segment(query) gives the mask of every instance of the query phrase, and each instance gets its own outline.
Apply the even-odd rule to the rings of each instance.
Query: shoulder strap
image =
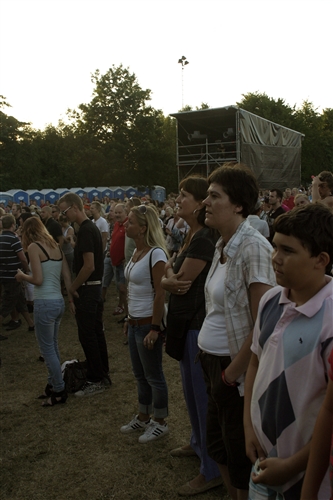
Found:
[[[152,255],[154,250],[156,249],[160,249],[164,251],[162,248],[158,247],[153,247],[151,251],[150,252],[149,261],[150,277],[151,285],[154,291],[154,285],[152,271]]]
[[[153,247],[153,248],[150,252],[149,261],[150,277],[151,285],[154,291],[154,285],[152,271],[152,257],[153,251],[157,248],[159,247]]]
[[[49,261],[50,259],[50,258],[48,254],[44,248],[40,243],[36,242],[35,243],[43,252],[48,259]]]

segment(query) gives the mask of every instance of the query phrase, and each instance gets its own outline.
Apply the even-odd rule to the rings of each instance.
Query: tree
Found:
[[[284,99],[278,98],[276,101],[265,93],[261,93],[257,92],[242,94],[243,99],[235,104],[245,110],[253,113],[271,121],[289,128],[294,128],[294,115],[295,107],[291,107],[285,103]]]
[[[95,184],[105,185],[151,185],[162,182],[157,180],[163,178],[174,187],[176,176],[175,158],[171,152],[175,145],[175,139],[165,132],[167,122],[161,111],[154,109],[146,103],[152,98],[150,89],[143,90],[139,85],[135,74],[131,74],[128,69],[121,65],[117,67],[113,66],[102,76],[98,69],[92,76],[92,81],[95,85],[91,102],[87,104],[80,104],[77,110],[69,110],[68,115],[71,121],[68,129],[76,138],[86,136],[99,156],[99,163],[94,168]],[[96,183],[96,176],[101,181]]]

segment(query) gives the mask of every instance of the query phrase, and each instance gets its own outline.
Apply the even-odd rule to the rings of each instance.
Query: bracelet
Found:
[[[223,370],[221,374],[222,380],[224,384],[230,387],[235,387],[239,386],[239,383],[235,381],[236,382],[228,382],[226,379],[225,374],[225,370]]]
[[[161,330],[160,326],[155,324],[151,324],[151,330],[155,331],[156,332],[160,332]]]

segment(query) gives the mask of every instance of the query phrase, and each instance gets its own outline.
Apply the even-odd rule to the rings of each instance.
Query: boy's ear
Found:
[[[326,252],[321,252],[316,258],[317,261],[316,266],[318,268],[322,268],[326,269],[330,261],[330,258],[328,253]]]

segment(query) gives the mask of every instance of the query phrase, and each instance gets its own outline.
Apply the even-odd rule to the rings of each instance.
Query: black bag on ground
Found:
[[[63,379],[65,383],[66,391],[69,393],[74,393],[78,391],[82,388],[85,383],[87,379],[87,361],[79,362],[81,361],[74,361],[74,362],[66,364],[63,374]]]

